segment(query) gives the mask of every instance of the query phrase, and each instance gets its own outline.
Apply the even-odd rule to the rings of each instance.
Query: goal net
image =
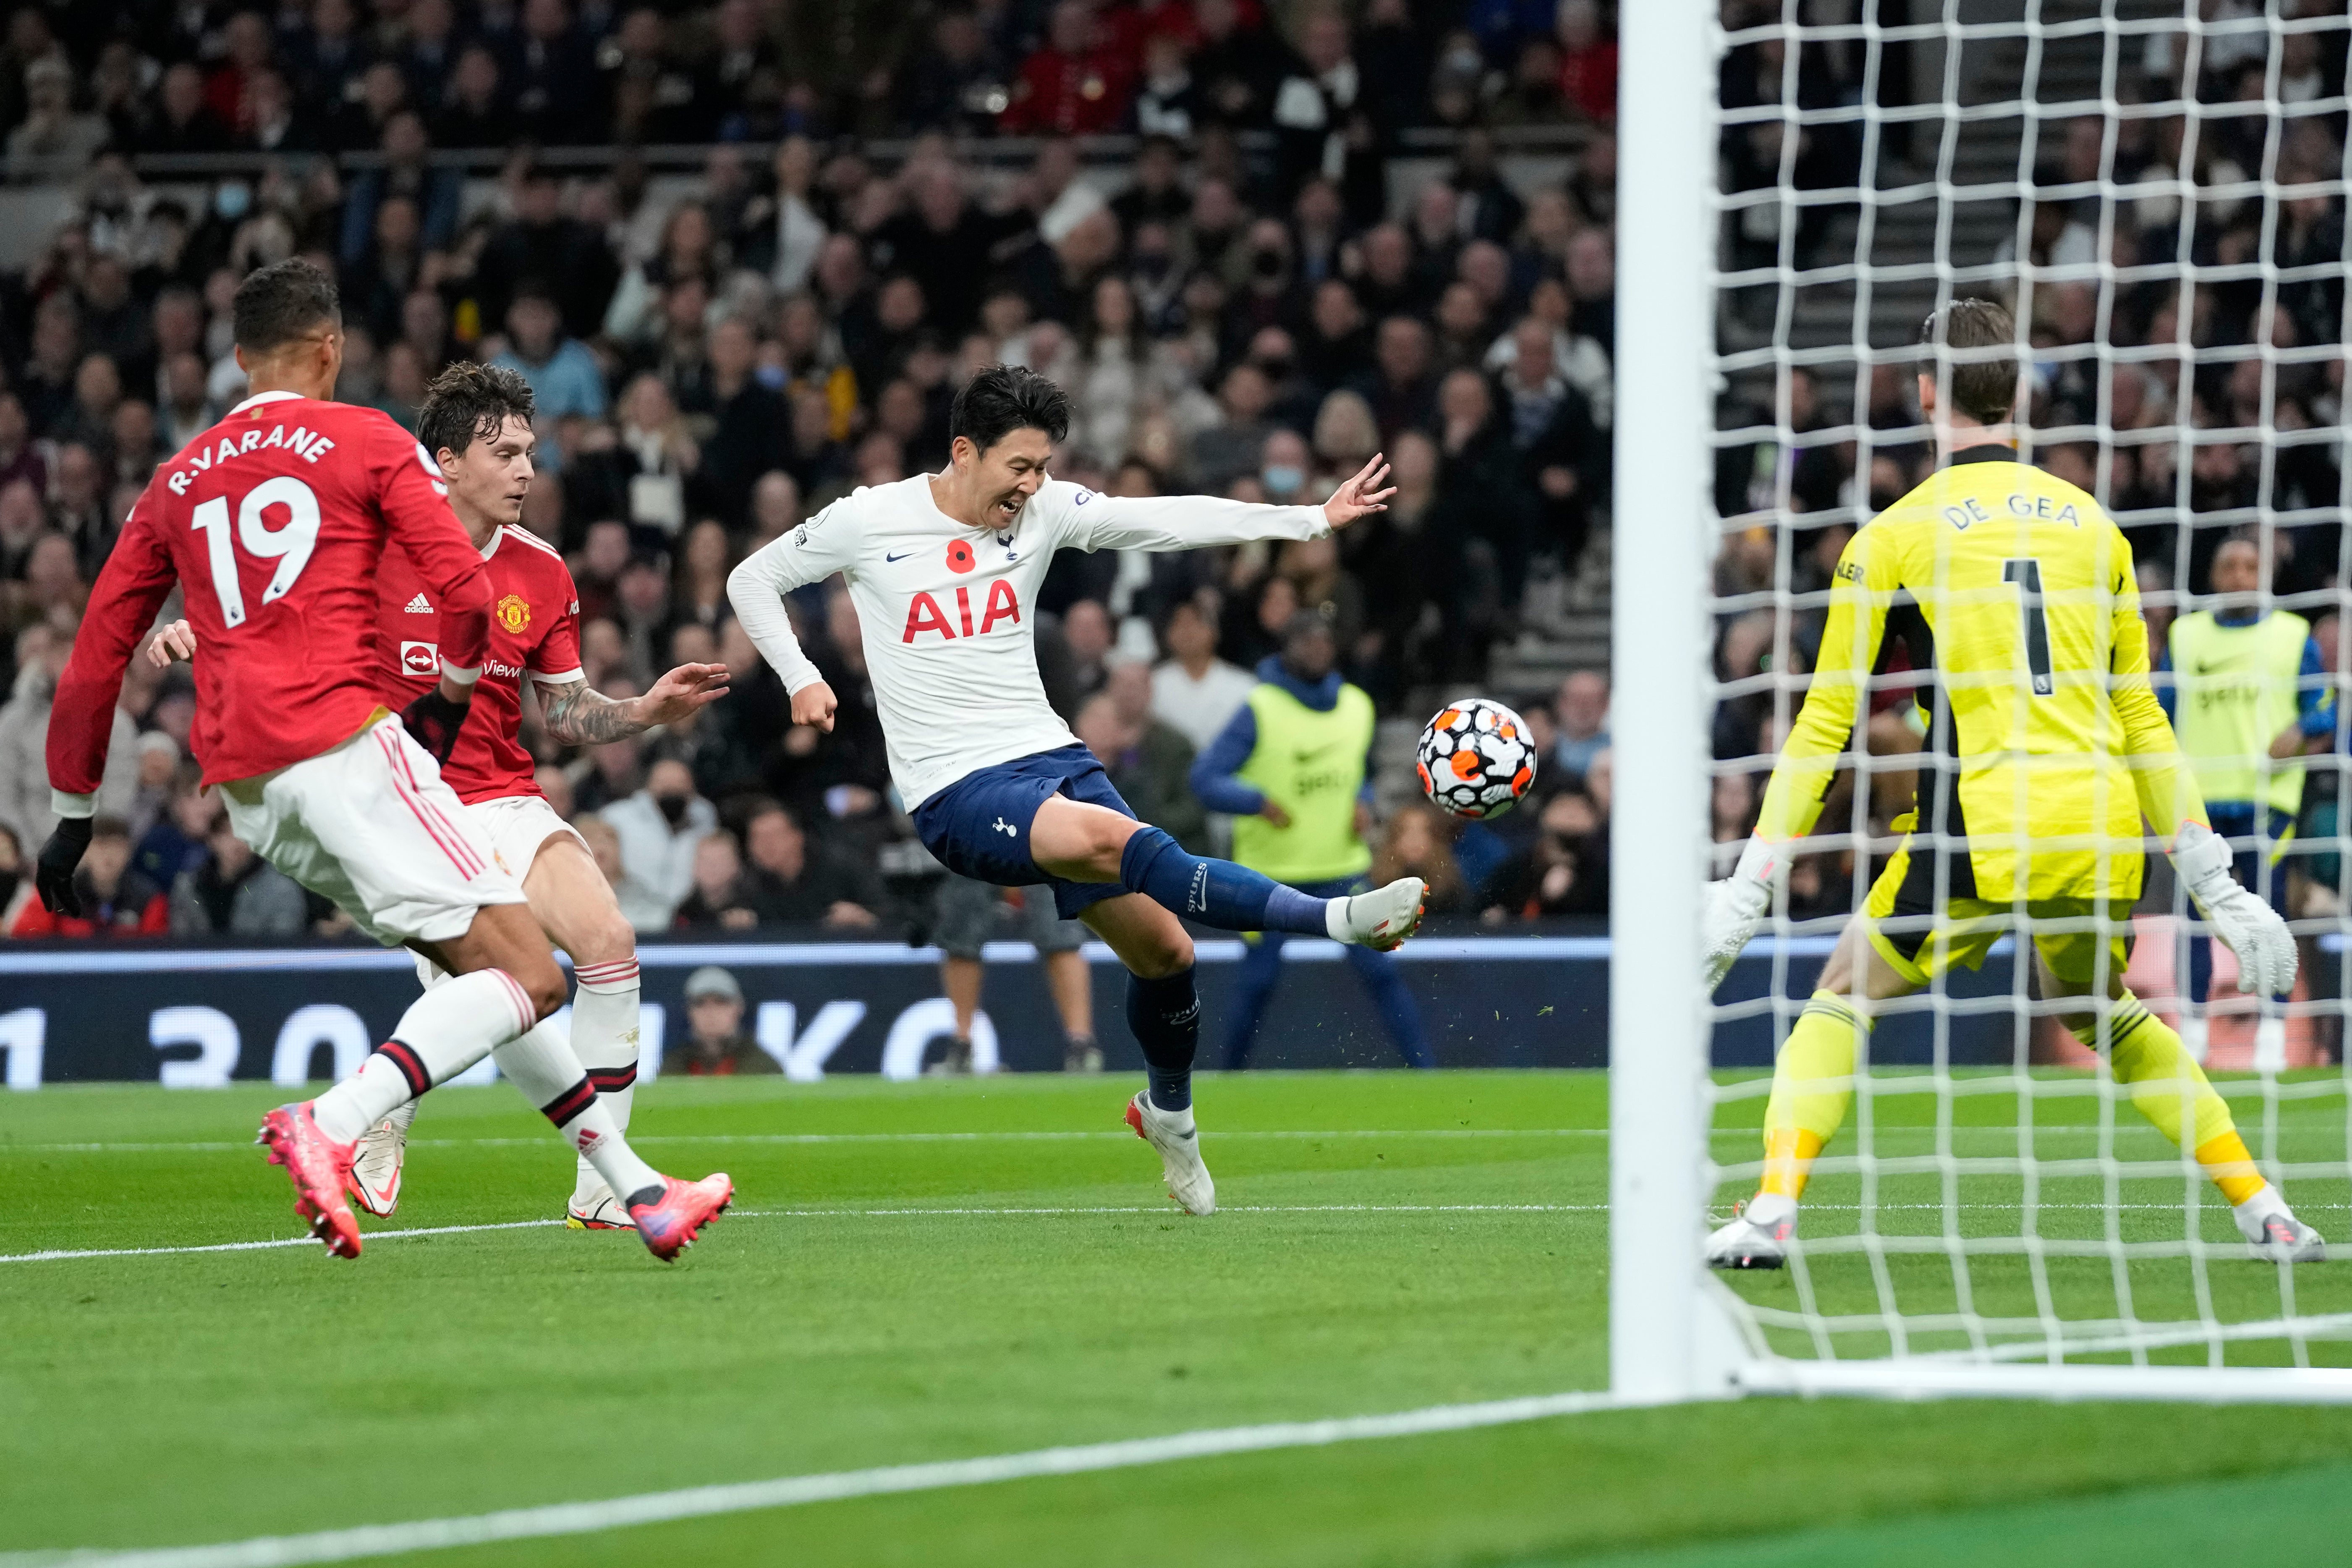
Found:
[[[2347,427],[2346,13],[2319,0],[1696,0],[1624,7],[1616,736],[1620,769],[1612,1046],[1613,1365],[1621,1391],[1677,1397],[1736,1388],[2352,1399],[2352,1110],[2343,1073],[2346,901],[2340,616],[2352,578]],[[2128,540],[2155,661],[2193,648],[2180,676],[2152,676],[2173,708],[2249,699],[2196,674],[2268,631],[2319,650],[2266,697],[2276,744],[2217,742],[2246,731],[2201,713],[2194,737],[2208,795],[2249,797],[2217,826],[2299,937],[2300,980],[2284,1001],[2246,996],[2153,838],[2108,841],[2095,860],[2147,859],[2140,896],[2030,928],[2021,903],[1975,969],[1954,963],[1898,999],[1847,998],[1863,1020],[1852,1074],[1804,1087],[1852,1099],[1811,1173],[1783,1269],[1710,1274],[1696,1242],[1759,1189],[1772,1070],[1840,938],[1904,844],[1937,867],[1880,927],[1937,948],[1968,849],[1932,805],[1958,769],[1936,721],[1934,641],[1885,638],[1822,811],[1759,938],[1714,996],[1692,1005],[1698,883],[1729,874],[1818,663],[1841,550],[1940,460],[1914,378],[1934,377],[1945,405],[1967,352],[1919,345],[1930,312],[1969,297],[2009,307],[2023,368],[2018,457],[2095,497]],[[2333,1263],[2289,1268],[2254,1259],[2210,1172],[2150,1122],[2107,1050],[2141,1004],[2200,1060],[2262,1173],[2328,1242]],[[2032,937],[2059,928],[2096,952],[2093,990],[2106,992],[2110,935],[2126,937],[2122,1002],[2100,1001],[2085,1044],[2079,1001],[2047,993]],[[2012,572],[2021,649],[2042,634],[2039,578]],[[2084,849],[2015,833],[2020,863]],[[2050,781],[2020,763],[2017,819]],[[2038,665],[2014,683],[2025,731]]]

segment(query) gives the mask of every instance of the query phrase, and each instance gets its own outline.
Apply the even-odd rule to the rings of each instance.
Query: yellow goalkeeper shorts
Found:
[[[1864,905],[1868,940],[1892,969],[1916,985],[1925,985],[1956,967],[1977,969],[1998,940],[2024,929],[2050,970],[2063,983],[2089,989],[2102,978],[2098,963],[2104,946],[2110,975],[2123,973],[2131,949],[2130,900],[2085,897],[2039,900],[2018,905],[1990,902],[1970,896],[1976,884],[1965,854],[1955,850],[1938,854],[1931,840],[1915,845],[1916,814],[1895,821],[1906,836],[1873,887]],[[1938,897],[1937,859],[1948,868]]]

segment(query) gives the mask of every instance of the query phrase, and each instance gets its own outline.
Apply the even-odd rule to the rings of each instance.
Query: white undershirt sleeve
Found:
[[[799,645],[783,602],[786,592],[824,579],[854,564],[855,532],[844,501],[835,503],[749,556],[730,574],[728,596],[744,630],[793,695],[821,681],[822,676]]]

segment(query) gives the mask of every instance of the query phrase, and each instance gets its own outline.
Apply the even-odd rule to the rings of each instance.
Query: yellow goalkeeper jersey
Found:
[[[1916,831],[1966,841],[1948,868],[1948,896],[1996,901],[2136,898],[2142,879],[2142,815],[2167,838],[2185,821],[2206,821],[2202,801],[2149,682],[2148,652],[2128,543],[2092,497],[1994,445],[1968,448],[1853,536],[1836,568],[1819,658],[1807,697],[1765,794],[1758,836],[1778,843],[1808,835],[1853,741],[1858,711],[1890,635],[1908,644],[1917,689],[1930,728],[1920,767]]]

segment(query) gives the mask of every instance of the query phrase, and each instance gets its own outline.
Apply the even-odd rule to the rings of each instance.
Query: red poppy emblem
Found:
[[[976,565],[976,553],[969,542],[959,540],[950,543],[947,551],[946,563],[950,570],[959,574],[970,573]]]

